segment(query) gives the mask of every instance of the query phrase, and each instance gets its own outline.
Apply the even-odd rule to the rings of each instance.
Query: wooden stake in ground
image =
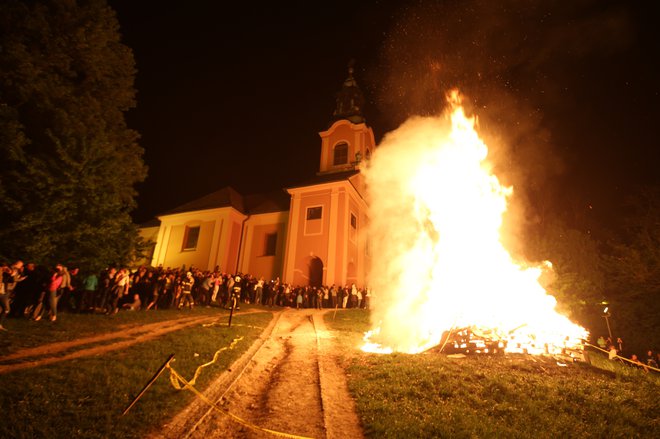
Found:
[[[140,392],[127,407],[122,414],[122,416],[126,414],[132,407],[143,395],[148,389],[157,379],[173,359],[176,354],[171,354],[169,357],[147,383]]]
[[[237,301],[233,301],[232,304],[228,321],[228,327],[231,327],[231,324],[234,310],[236,307]]]

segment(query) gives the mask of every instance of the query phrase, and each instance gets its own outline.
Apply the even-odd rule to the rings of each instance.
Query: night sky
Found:
[[[356,59],[355,76],[367,99],[365,113],[378,141],[411,115],[436,115],[443,107],[446,90],[456,86],[466,95],[468,108],[477,114],[497,168],[515,188],[520,188],[527,203],[543,210],[586,211],[602,220],[615,215],[622,199],[639,185],[660,184],[660,147],[656,131],[660,115],[660,41],[655,21],[660,10],[616,1],[427,1],[246,2],[229,6],[210,1],[180,2],[109,0],[117,14],[125,44],[133,49],[137,65],[137,107],[128,113],[128,124],[140,133],[150,176],[137,187],[139,194],[135,220],[141,222],[185,202],[230,184],[245,194],[277,188],[309,179],[318,169],[320,146],[319,132],[329,127],[335,96],[347,74],[348,60]]]

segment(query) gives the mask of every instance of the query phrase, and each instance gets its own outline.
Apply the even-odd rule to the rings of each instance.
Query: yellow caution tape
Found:
[[[172,376],[176,380],[183,384],[183,386],[181,386],[177,383],[178,388],[188,389],[213,408],[222,413],[228,416],[240,424],[255,431],[264,432],[280,437],[295,439],[312,439],[312,438],[284,433],[260,427],[253,424],[231,413],[227,410],[219,406],[204,395],[189,382],[187,381],[168,364],[166,367],[170,370],[170,376],[172,381]]]
[[[215,352],[212,360],[206,363],[201,365],[197,368],[193,377],[189,382],[191,385],[195,385],[197,379],[201,373],[202,369],[211,365],[216,362],[221,352],[229,349],[233,349],[239,341],[243,340],[243,336],[238,338],[234,339],[230,345],[222,348]],[[177,379],[173,378],[172,374],[170,374],[170,380],[173,386],[178,390],[184,389],[180,385]]]
[[[216,326],[227,327],[227,323],[225,322],[221,323],[217,322],[213,322],[213,323],[204,324],[201,326],[206,327],[214,327]],[[249,325],[237,324],[233,324],[232,327],[244,327],[252,329],[261,329],[261,330],[265,329],[264,327]]]
[[[636,366],[641,367],[645,369],[649,369],[660,373],[660,369],[644,364],[640,362],[636,362],[621,356],[617,355],[616,354],[615,358],[628,362]],[[609,351],[603,349],[597,346],[592,345],[588,343],[585,343],[586,346],[589,346],[596,349],[609,355]]]

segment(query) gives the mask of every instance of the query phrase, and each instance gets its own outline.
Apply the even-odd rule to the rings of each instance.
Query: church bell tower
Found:
[[[356,170],[363,160],[369,160],[375,147],[375,142],[373,132],[366,124],[366,120],[363,113],[363,108],[365,101],[363,94],[353,76],[354,68],[352,60],[348,66],[348,75],[336,97],[336,104],[331,125],[327,130],[319,133],[322,140],[319,174],[323,174]]]

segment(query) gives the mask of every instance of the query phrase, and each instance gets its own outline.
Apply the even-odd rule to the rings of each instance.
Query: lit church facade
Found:
[[[193,266],[203,270],[218,270],[228,273],[246,273],[269,280],[279,278],[284,282],[296,285],[349,285],[366,286],[370,261],[366,232],[368,214],[363,177],[359,169],[361,162],[368,160],[376,147],[372,129],[367,126],[362,111],[364,100],[349,67],[349,74],[337,96],[337,104],[334,114],[334,122],[327,130],[320,133],[321,147],[319,170],[311,181],[266,194],[245,196],[228,187],[187,203],[159,216],[160,226],[142,230],[156,242],[151,263],[155,266],[172,267]]]

